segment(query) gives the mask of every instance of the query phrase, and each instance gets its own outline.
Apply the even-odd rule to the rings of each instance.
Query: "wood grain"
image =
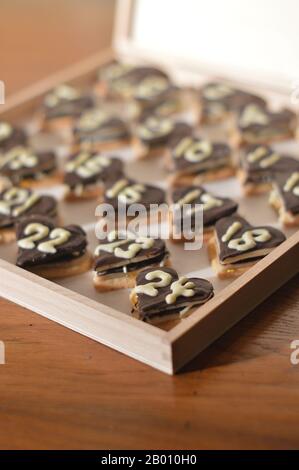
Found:
[[[111,448],[191,448],[211,449],[216,448],[298,448],[299,444],[299,367],[290,365],[290,342],[299,338],[299,276],[297,276],[196,359],[179,376],[169,377],[101,345],[2,299],[0,301],[0,340],[5,342],[7,364],[0,367],[0,449],[45,448]],[[31,59],[31,67],[24,71],[24,64],[19,62],[21,48],[19,40],[10,38],[9,45],[12,61],[6,44],[0,50],[7,58],[3,71],[12,91],[38,79],[68,63],[81,58],[74,47],[70,57],[70,42],[64,48],[63,33],[64,18],[60,14],[60,48],[49,38],[43,46],[36,45],[45,57],[44,65],[40,68],[37,58]],[[1,6],[1,18],[7,35],[15,23],[23,25],[22,1],[2,1]],[[94,36],[99,32],[92,19],[82,29],[87,53],[93,52]],[[105,13],[108,23],[112,13],[112,1]],[[36,27],[25,29],[36,40]],[[39,11],[30,9],[29,13],[39,20]],[[70,8],[70,2],[61,0],[61,8]],[[26,1],[26,7],[36,2]],[[73,24],[73,34],[79,20]],[[109,31],[103,42],[108,41]],[[104,13],[100,21],[105,22]]]

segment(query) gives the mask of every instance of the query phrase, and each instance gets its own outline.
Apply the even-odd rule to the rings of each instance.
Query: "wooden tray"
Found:
[[[228,285],[223,284],[218,288],[215,298],[196,310],[192,315],[168,331],[141,322],[104,302],[100,302],[79,293],[79,289],[67,283],[68,287],[42,279],[15,266],[4,259],[0,260],[0,295],[34,311],[41,315],[156,368],[168,374],[173,374],[187,363],[298,272],[299,240],[298,231],[288,237],[285,242],[238,279]],[[1,109],[0,119],[6,119],[16,122],[23,122],[32,116],[45,93],[59,83],[66,82],[76,85],[87,84],[95,80],[98,68],[113,56],[111,50],[93,57],[25,90],[12,97]],[[80,223],[80,219],[73,222]]]

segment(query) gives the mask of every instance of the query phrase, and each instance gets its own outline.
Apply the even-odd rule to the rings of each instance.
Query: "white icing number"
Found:
[[[143,125],[140,126],[138,130],[138,134],[141,138],[148,139],[166,135],[170,133],[173,129],[173,124],[171,120],[165,118],[149,117]]]
[[[24,231],[26,237],[18,241],[18,246],[24,249],[32,249],[36,247],[36,243],[49,235],[50,240],[41,243],[37,245],[37,249],[42,252],[54,254],[57,251],[55,247],[63,244],[68,241],[71,236],[70,232],[62,228],[54,228],[51,232],[48,226],[38,223],[32,223],[27,226]]]
[[[91,157],[89,153],[82,152],[73,160],[67,163],[66,168],[66,172],[74,172],[78,175],[83,178],[88,178],[92,176],[101,172],[102,170],[110,165],[110,162],[108,158],[99,154]]]
[[[240,125],[243,127],[248,127],[253,124],[266,125],[268,125],[270,121],[268,116],[267,115],[261,108],[256,105],[248,105],[244,110],[240,118]]]
[[[213,84],[205,87],[203,91],[203,95],[206,99],[211,100],[216,100],[224,98],[231,95],[233,92],[232,88],[231,88],[224,84]]]
[[[141,82],[137,88],[135,96],[138,98],[151,98],[161,93],[168,88],[169,84],[168,80],[166,78],[160,77],[148,77]]]
[[[7,190],[4,194],[3,199],[0,203],[0,213],[6,215],[13,215],[14,217],[18,217],[38,201],[40,197],[35,194],[29,195],[29,191],[25,189],[22,189],[14,187]],[[17,207],[12,208],[16,205]]]
[[[284,187],[284,191],[287,192],[292,192],[294,195],[299,197],[299,172],[296,172],[292,174],[287,181]]]
[[[174,157],[179,158],[184,157],[186,161],[193,162],[200,162],[210,157],[213,151],[213,147],[211,143],[207,141],[203,140],[197,141],[189,137],[185,137],[187,138],[182,139],[175,149],[174,152]]]
[[[181,296],[189,298],[195,295],[195,291],[193,290],[195,286],[194,282],[189,281],[188,278],[183,277],[178,280],[172,283],[170,288],[172,292],[171,293],[167,295],[165,300],[167,304],[173,304],[176,302],[177,298]]]
[[[145,186],[141,184],[137,184],[129,185],[127,180],[123,179],[114,184],[114,186],[107,191],[106,194],[108,198],[113,198],[118,197],[119,201],[126,203],[135,203],[139,201],[142,197],[142,193],[146,190]]]
[[[156,297],[158,294],[158,288],[169,286],[172,280],[172,276],[170,274],[160,270],[147,273],[145,277],[147,281],[153,281],[143,285],[136,286],[134,290],[137,294],[143,294],[147,295],[151,297]]]
[[[87,131],[96,129],[102,125],[109,117],[108,114],[101,110],[97,109],[96,110],[92,110],[85,113],[81,117],[78,122],[78,127],[79,129],[84,131],[85,130]]]
[[[37,156],[33,154],[30,150],[20,146],[21,147],[14,147],[12,150],[8,151],[0,161],[0,168],[2,168],[8,164],[9,168],[13,170],[18,170],[22,168],[31,168],[35,166],[38,162]]]
[[[115,231],[108,234],[108,241],[112,241],[107,244],[103,244],[98,246],[95,251],[95,255],[98,256],[101,251],[107,252],[113,254],[118,258],[131,259],[135,257],[142,249],[147,249],[151,248],[154,244],[154,240],[150,238],[140,237],[136,238],[132,233],[130,237],[123,240],[117,240],[118,233]],[[132,240],[127,249],[123,251],[123,249],[119,247],[129,242],[131,240]]]
[[[60,101],[64,100],[71,101],[79,98],[80,94],[79,93],[76,89],[68,85],[63,84],[57,87],[49,94],[45,97],[45,104],[49,107],[54,107],[58,105]]]
[[[247,158],[250,163],[252,163],[259,162],[259,166],[262,168],[267,168],[271,166],[281,159],[279,158],[281,158],[278,154],[274,153],[273,153],[267,156],[268,152],[267,148],[263,147],[258,147],[257,149],[252,152],[248,154]]]
[[[193,202],[198,198],[200,197],[200,199],[203,204],[203,209],[204,211],[212,209],[216,207],[219,207],[223,205],[223,201],[207,193],[201,194],[200,190],[196,189],[188,193],[181,199],[178,202],[179,205],[182,206],[185,204],[189,204]]]
[[[228,228],[226,233],[223,235],[222,240],[224,243],[228,243],[228,248],[239,251],[244,252],[249,250],[255,247],[257,243],[264,243],[270,240],[272,237],[270,233],[267,229],[259,228],[249,230],[243,233],[241,237],[232,240],[233,235],[239,231],[242,227],[242,224],[240,222],[236,222]]]

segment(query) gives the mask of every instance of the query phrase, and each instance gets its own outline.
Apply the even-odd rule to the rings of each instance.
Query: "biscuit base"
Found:
[[[170,187],[179,187],[186,186],[199,185],[206,182],[218,181],[230,178],[235,175],[235,169],[232,167],[223,167],[223,168],[207,171],[199,174],[189,175],[182,175],[176,174],[169,176],[168,180]]]
[[[230,143],[233,148],[240,148],[249,145],[259,145],[261,144],[266,145],[270,145],[274,143],[279,142],[286,140],[293,139],[295,134],[294,131],[291,130],[285,133],[282,133],[275,135],[267,137],[261,136],[250,136],[250,138],[243,133],[235,129],[230,133],[229,140]]]
[[[82,151],[93,151],[97,152],[118,150],[125,147],[129,147],[131,144],[131,138],[125,138],[123,139],[112,140],[93,142],[84,141],[82,142],[77,142],[73,144],[71,149],[72,153],[76,153]]]
[[[62,181],[62,174],[57,172],[54,173],[56,174],[51,175],[47,175],[39,179],[30,179],[30,178],[20,181],[20,186],[23,188],[28,189],[32,189],[30,188],[36,189],[45,187],[49,187],[59,185]]]
[[[260,183],[246,182],[246,173],[242,170],[238,170],[237,175],[238,178],[242,186],[242,190],[244,195],[246,196],[250,196],[259,195],[267,193],[271,190],[272,186],[272,182],[264,183]]]
[[[209,241],[207,246],[208,250],[208,254],[210,259],[212,268],[216,274],[219,279],[223,280],[227,279],[236,278],[247,272],[250,268],[256,264],[256,262],[249,262],[245,264],[241,267],[239,266],[237,267],[232,264],[224,265],[220,263],[217,253],[216,243],[215,236],[212,236]]]
[[[195,237],[194,237],[191,239],[187,239],[183,236],[179,237],[175,237],[174,233],[172,232],[170,235],[170,241],[175,244],[190,243],[194,242],[195,241]],[[208,243],[208,242],[213,235],[214,231],[213,227],[208,229],[204,229],[203,234],[203,243]]]
[[[155,316],[151,318],[143,319],[140,317],[137,306],[137,295],[133,290],[130,295],[130,301],[132,305],[132,310],[131,312],[133,317],[137,319],[145,322],[155,326],[161,326],[164,330],[168,330],[172,328],[182,320],[186,318],[191,315],[194,310],[200,306],[200,304],[190,308],[184,313],[180,312],[176,313],[160,315]]]
[[[103,188],[100,186],[96,187],[90,188],[87,187],[83,189],[83,191],[79,194],[75,191],[71,189],[67,189],[64,197],[65,201],[70,202],[77,202],[81,200],[91,200],[96,199],[102,195],[103,193]]]
[[[127,273],[122,272],[118,273],[112,277],[111,275],[107,275],[99,276],[95,273],[93,278],[93,282],[95,287],[97,291],[102,292],[108,292],[116,290],[127,289],[133,289],[135,286],[137,276],[143,269],[159,266],[159,264],[153,264],[146,267],[141,268]],[[166,259],[164,265],[166,267],[171,267],[170,259]]]
[[[23,268],[41,277],[45,278],[49,280],[57,279],[74,276],[85,273],[90,269],[91,265],[91,255],[87,252],[79,257],[71,260],[52,263],[47,265],[40,266],[36,266]]]
[[[16,240],[16,236],[15,231],[13,228],[2,228],[4,229],[0,229],[0,245],[4,244],[8,244],[13,242]]]
[[[269,202],[271,206],[275,209],[279,216],[279,221],[283,226],[287,228],[291,228],[299,226],[299,214],[293,214],[290,212],[285,210],[283,203],[279,196],[273,194],[273,192],[270,196]]]

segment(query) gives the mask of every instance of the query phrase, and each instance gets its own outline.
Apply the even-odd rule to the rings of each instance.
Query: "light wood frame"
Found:
[[[223,290],[205,305],[196,310],[191,316],[168,332],[130,317],[116,310],[101,304],[19,268],[3,260],[0,260],[0,295],[45,317],[99,342],[113,348],[168,374],[174,374],[209,345],[298,272],[299,244],[299,231],[246,273]],[[114,55],[110,50],[96,55],[11,97],[1,109],[0,119],[20,120],[35,110],[43,95],[59,83],[64,82],[79,84],[95,79],[99,66],[111,59]]]

